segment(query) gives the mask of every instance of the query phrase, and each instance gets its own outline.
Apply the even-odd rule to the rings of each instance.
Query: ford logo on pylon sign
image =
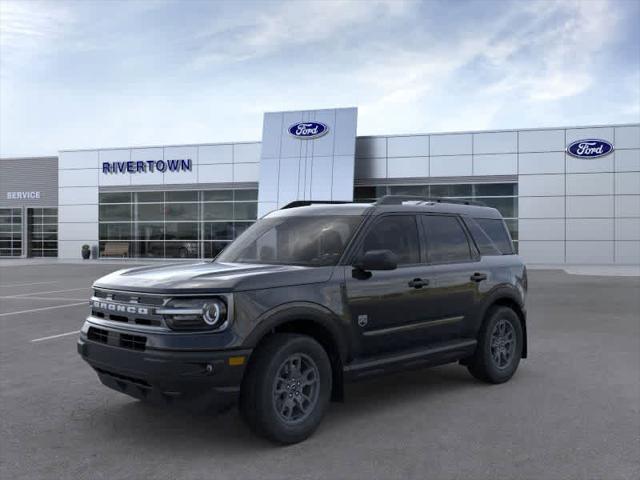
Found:
[[[601,157],[611,153],[614,149],[613,145],[605,140],[595,139],[585,139],[583,140],[579,140],[572,143],[567,147],[567,153],[575,157],[591,159]]]
[[[326,134],[329,130],[328,126],[322,123],[318,122],[302,122],[291,125],[288,130],[291,135],[298,138],[303,139],[314,139],[322,136]]]

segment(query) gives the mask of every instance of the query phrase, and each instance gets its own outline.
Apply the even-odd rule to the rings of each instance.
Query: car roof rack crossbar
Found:
[[[400,205],[406,202],[414,202],[418,204],[423,203],[442,203],[466,205],[479,206],[486,206],[484,202],[458,199],[451,199],[444,197],[425,197],[406,195],[387,195],[380,198],[374,205]]]
[[[289,203],[280,208],[280,210],[299,207],[308,206],[318,204],[340,204],[353,203],[351,202],[343,201],[321,200],[297,200]]]

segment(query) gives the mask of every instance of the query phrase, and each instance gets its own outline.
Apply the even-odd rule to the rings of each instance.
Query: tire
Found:
[[[488,311],[478,336],[478,346],[467,367],[472,376],[487,383],[498,384],[508,381],[514,374],[518,367],[522,352],[523,340],[522,327],[518,315],[511,309],[507,307],[493,307]],[[513,344],[509,343],[508,338],[512,339]],[[494,342],[492,349],[492,338]]]
[[[309,336],[296,334],[275,334],[265,340],[254,352],[242,383],[239,404],[241,414],[252,430],[259,435],[281,444],[292,444],[305,440],[315,431],[327,410],[331,395],[332,373],[329,357],[321,345]]]

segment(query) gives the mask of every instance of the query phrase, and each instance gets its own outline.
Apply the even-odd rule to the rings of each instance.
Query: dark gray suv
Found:
[[[491,383],[507,382],[527,353],[525,297],[527,286],[526,267],[515,253],[507,228],[497,210],[464,202],[389,196],[373,204],[292,204],[260,219],[212,262],[132,268],[113,273],[95,281],[90,314],[82,328],[77,349],[106,386],[140,399],[205,406],[239,397],[240,412],[254,431],[280,443],[295,443],[307,438],[319,424],[331,400],[343,401],[345,382],[383,373],[455,362],[465,365],[475,378]]]

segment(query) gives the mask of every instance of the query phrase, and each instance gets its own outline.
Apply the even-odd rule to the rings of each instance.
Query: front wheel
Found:
[[[279,443],[288,444],[300,442],[310,436],[320,423],[328,406],[331,392],[332,374],[330,362],[326,352],[320,344],[310,337],[296,334],[276,334],[267,339],[258,348],[253,356],[242,385],[240,397],[240,409],[242,415],[252,429],[257,433]]]
[[[523,340],[522,327],[518,315],[511,309],[507,307],[495,307],[490,309],[479,333],[478,344],[475,354],[470,360],[468,367],[469,372],[476,378],[489,383],[499,384],[505,382],[511,378],[518,367],[522,352]]]

